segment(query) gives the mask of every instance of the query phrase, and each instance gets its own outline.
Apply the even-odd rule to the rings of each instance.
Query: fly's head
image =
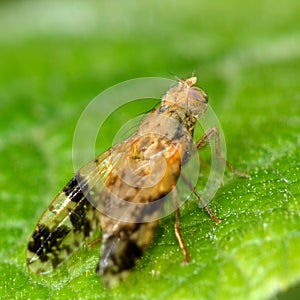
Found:
[[[179,80],[178,85],[170,89],[167,93],[162,100],[162,105],[172,107],[180,113],[181,112],[188,116],[192,120],[197,121],[195,120],[204,114],[207,108],[208,102],[208,97],[206,93],[201,89],[195,86],[197,78],[193,76],[193,77],[189,78],[186,80]]]

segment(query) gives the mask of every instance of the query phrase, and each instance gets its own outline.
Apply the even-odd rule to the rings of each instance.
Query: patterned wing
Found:
[[[100,218],[99,213],[87,199],[88,191],[96,184],[98,191],[102,186],[98,183],[105,180],[110,171],[111,150],[108,150],[93,161],[84,166],[72,179],[56,197],[42,216],[35,229],[29,241],[27,249],[27,264],[30,270],[35,273],[44,274],[49,273],[65,260],[84,243],[84,240],[92,234],[99,226]]]

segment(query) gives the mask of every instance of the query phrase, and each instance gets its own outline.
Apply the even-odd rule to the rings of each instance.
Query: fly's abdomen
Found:
[[[158,222],[151,222],[149,223],[142,223],[138,224],[130,223],[116,223],[117,231],[112,234],[104,233],[99,262],[97,267],[97,271],[101,277],[105,286],[110,287],[116,286],[128,276],[130,271],[136,264],[151,241],[153,237],[154,228]]]

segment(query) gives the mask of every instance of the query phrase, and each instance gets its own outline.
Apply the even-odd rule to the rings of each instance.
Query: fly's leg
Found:
[[[185,259],[184,258],[184,263],[187,264],[190,262],[190,256],[188,252],[187,248],[182,237],[180,229],[180,213],[178,197],[176,186],[175,186],[172,191],[173,195],[173,200],[175,208],[175,217],[174,228],[176,237],[178,241],[180,247],[184,255]]]
[[[201,204],[205,209],[208,214],[214,222],[218,223],[222,221],[214,214],[213,213],[210,209],[208,205],[201,196],[196,190],[194,186],[193,185],[183,173],[181,173],[181,177],[184,182],[198,199]]]
[[[220,136],[219,131],[217,127],[213,126],[206,132],[204,134],[196,143],[196,146],[198,150],[199,150],[209,143],[210,139],[214,137],[215,137],[216,156],[218,160],[222,161],[230,170],[236,174],[241,177],[250,177],[248,173],[241,172],[236,169],[221,155],[220,140]]]
[[[88,244],[89,249],[91,249],[97,245],[101,243],[103,238],[102,237],[102,233],[99,237],[94,240],[90,241]]]
[[[196,146],[198,150],[199,150],[208,144],[210,140],[214,137],[215,137],[216,156],[218,160],[222,161],[230,170],[236,174],[241,177],[249,177],[249,174],[242,172],[241,172],[236,169],[221,155],[220,140],[220,136],[218,128],[214,126],[215,127],[212,127],[206,132],[204,134],[196,143]],[[213,213],[208,206],[208,205],[197,191],[193,185],[183,173],[181,173],[181,177],[182,179],[187,185],[193,193],[199,200],[201,204],[205,209],[214,222],[218,223],[222,221],[215,215]]]

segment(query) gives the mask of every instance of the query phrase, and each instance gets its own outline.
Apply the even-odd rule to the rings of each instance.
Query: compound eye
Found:
[[[197,100],[204,103],[208,103],[208,96],[202,89],[195,87],[190,90],[190,96],[196,100]]]

